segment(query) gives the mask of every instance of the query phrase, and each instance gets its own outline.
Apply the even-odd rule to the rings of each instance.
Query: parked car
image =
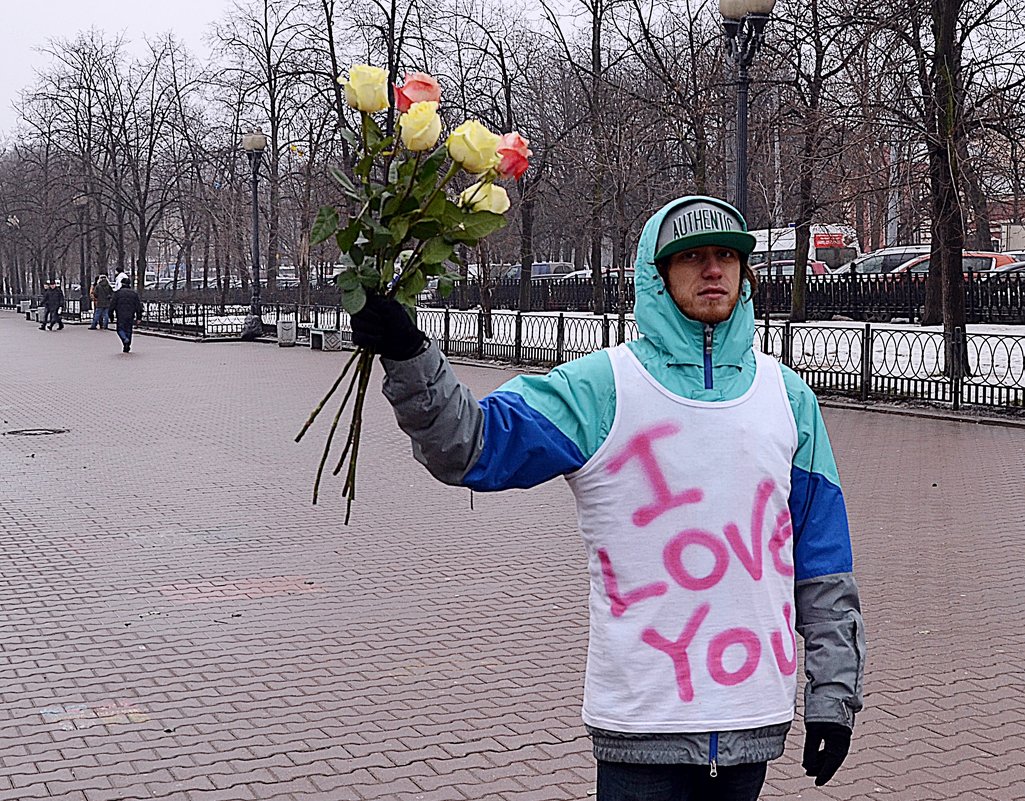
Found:
[[[589,269],[577,270],[557,277],[560,282],[586,280],[588,281],[592,279],[592,270]],[[634,277],[634,268],[625,268],[624,273],[625,279],[632,282]],[[603,274],[607,277],[618,278],[618,270],[606,270]]]
[[[835,270],[833,274],[884,274],[892,271],[911,260],[930,253],[930,245],[904,245],[880,249],[864,255],[854,261]]]
[[[758,277],[770,276],[794,276],[795,260],[775,260],[752,265]],[[825,262],[814,260],[807,260],[807,274],[815,276],[832,274]]]
[[[1022,260],[994,268],[993,274],[1014,273],[1020,273],[1025,272],[1025,260]],[[1006,255],[1014,255],[1009,253]]]
[[[963,268],[965,273],[988,273],[1000,267],[1014,263],[1017,259],[1005,253],[978,251],[963,251]],[[890,274],[897,275],[908,273],[915,274],[929,273],[931,261],[931,254],[926,254],[910,261],[893,270]]]
[[[573,265],[568,262],[533,262],[531,270],[532,280],[544,276],[564,275],[573,271]],[[518,280],[522,270],[520,263],[510,264],[492,264],[488,266],[488,274],[493,281]],[[480,274],[480,266],[475,263],[467,264],[467,276],[472,281],[477,280]]]

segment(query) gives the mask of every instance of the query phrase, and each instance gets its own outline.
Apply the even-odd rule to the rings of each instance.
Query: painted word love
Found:
[[[777,485],[768,477],[758,484],[752,506],[749,541],[745,540],[735,521],[724,524],[721,538],[702,528],[687,528],[673,535],[662,548],[662,563],[668,577],[681,588],[697,593],[714,589],[725,579],[731,561],[736,559],[753,582],[761,582],[765,575],[764,551],[768,550],[774,572],[787,580],[795,574],[792,563],[784,558],[793,535],[790,513],[785,506],[776,516],[767,543],[765,537],[767,508]],[[673,509],[703,501],[704,493],[699,487],[674,492],[660,466],[652,445],[654,441],[677,433],[677,425],[665,422],[635,436],[607,465],[610,473],[616,473],[635,460],[655,499],[632,512],[633,525],[641,529]],[[762,658],[763,644],[757,631],[736,625],[714,634],[708,642],[705,666],[712,681],[727,687],[742,683],[754,674]],[[688,703],[694,699],[689,648],[713,608],[706,601],[692,610],[678,638],[672,641],[649,626],[640,633],[641,642],[666,654],[672,661],[680,700]],[[608,550],[600,547],[597,551],[612,617],[622,617],[630,607],[669,592],[670,585],[664,580],[628,589],[622,589]],[[779,672],[788,676],[796,673],[796,640],[794,635],[791,603],[783,604],[781,627],[768,633],[768,643]],[[700,575],[688,567],[684,555],[689,549],[702,550],[710,567]],[[727,668],[723,655],[734,646],[743,650],[743,663]],[[783,631],[790,641],[788,656]]]

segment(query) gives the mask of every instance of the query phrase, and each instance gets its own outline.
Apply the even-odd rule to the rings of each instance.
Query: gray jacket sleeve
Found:
[[[841,573],[798,581],[795,588],[797,616],[796,627],[805,642],[805,721],[838,723],[853,729],[855,714],[863,708],[862,686],[866,648],[858,589],[852,573]]]
[[[382,391],[392,406],[399,426],[411,438],[414,457],[428,469],[435,478],[447,484],[458,485],[463,477],[476,463],[483,445],[484,416],[479,405],[469,389],[459,382],[447,360],[434,343],[426,351],[407,361],[381,360],[386,373]]]

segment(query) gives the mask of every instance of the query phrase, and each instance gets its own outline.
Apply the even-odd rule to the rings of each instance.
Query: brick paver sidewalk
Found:
[[[586,799],[593,791],[593,762],[579,712],[586,634],[586,572],[570,492],[561,481],[526,492],[474,496],[436,484],[416,462],[375,385],[369,400],[358,502],[348,529],[334,478],[316,508],[308,500],[326,425],[298,446],[291,439],[342,365],[342,355],[256,344],[203,344],[140,336],[131,355],[122,354],[113,331],[42,332],[13,313],[0,311],[0,430],[68,429],[50,436],[0,436],[0,693],[0,799],[213,801],[255,799],[445,799]],[[766,799],[1025,799],[1025,499],[1025,430],[848,411],[826,410],[851,513],[870,649],[866,710],[859,718],[852,756],[834,784],[819,791],[801,773],[799,723],[785,758],[771,765]],[[480,394],[506,380],[509,371],[462,365],[457,371]]]

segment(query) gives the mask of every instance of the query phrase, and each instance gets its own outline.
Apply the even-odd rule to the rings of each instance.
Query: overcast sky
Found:
[[[72,38],[80,31],[94,27],[112,34],[122,33],[132,43],[141,43],[144,36],[173,31],[197,54],[204,52],[203,35],[210,24],[223,16],[231,6],[231,0],[172,0],[168,2],[148,2],[136,0],[0,0],[0,113],[0,139],[11,133],[17,117],[11,106],[21,90],[31,85],[35,71],[46,67],[49,57],[36,51],[51,38]]]

